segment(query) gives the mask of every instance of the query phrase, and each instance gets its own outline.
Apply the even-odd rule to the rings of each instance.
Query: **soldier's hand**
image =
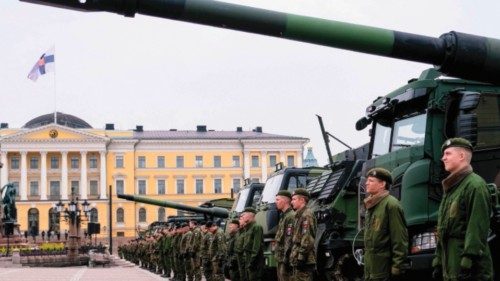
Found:
[[[433,268],[432,276],[433,280],[437,280],[438,281],[443,280],[443,275],[441,266],[437,266]]]
[[[458,277],[458,280],[463,281],[470,281],[474,280],[472,278],[471,270],[472,269],[468,268],[461,267]]]

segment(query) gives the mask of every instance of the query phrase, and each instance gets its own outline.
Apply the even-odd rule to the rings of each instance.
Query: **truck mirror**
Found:
[[[371,123],[371,119],[364,117],[363,117],[357,121],[355,127],[357,131],[363,130],[365,128]]]

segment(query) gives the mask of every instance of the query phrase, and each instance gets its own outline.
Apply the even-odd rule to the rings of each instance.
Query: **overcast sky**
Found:
[[[365,109],[376,97],[392,91],[430,66],[269,37],[138,15],[133,19],[110,13],[82,13],[29,4],[12,0],[1,0],[0,5],[0,52],[3,56],[0,69],[1,105],[0,122],[7,122],[11,128],[18,128],[34,117],[51,112],[55,109],[54,92],[57,98],[57,110],[80,117],[96,128],[104,128],[104,123],[115,123],[116,129],[130,129],[142,124],[146,130],[176,128],[180,130],[195,129],[196,125],[207,125],[209,130],[234,130],[240,125],[246,130],[262,125],[264,132],[309,138],[320,164],[326,164],[327,159],[315,113],[322,115],[328,131],[353,146],[358,146],[368,141],[368,130],[357,132],[354,128],[356,120],[363,116]],[[426,35],[435,37],[452,30],[500,38],[498,14],[500,1],[441,1],[329,0],[277,0],[229,1],[269,9]],[[48,74],[33,82],[25,77],[41,54],[48,49],[55,44],[56,60],[56,75]],[[339,144],[332,141],[333,153],[345,149]]]

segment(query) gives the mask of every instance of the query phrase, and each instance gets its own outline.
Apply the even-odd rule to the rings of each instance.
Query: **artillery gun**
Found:
[[[465,137],[476,147],[472,162],[473,169],[488,182],[494,205],[494,220],[499,218],[498,189],[500,177],[500,40],[452,31],[437,38],[395,31],[271,11],[215,1],[191,0],[23,0],[29,2],[84,11],[110,11],[132,17],[135,13],[232,29],[372,54],[431,64],[434,68],[425,71],[416,79],[376,100],[366,108],[365,116],[357,122],[356,129],[361,130],[371,125],[370,142],[360,150],[368,150],[365,156],[358,159],[348,158],[352,150],[332,157],[338,163],[332,166],[332,171],[316,182],[317,200],[313,200],[320,220],[319,236],[316,240],[319,257],[323,258],[320,269],[326,272],[326,279],[353,279],[358,276],[346,276],[343,266],[352,264],[354,250],[361,246],[362,234],[357,236],[363,224],[363,212],[359,210],[365,193],[363,174],[372,167],[383,167],[392,171],[394,182],[391,192],[400,200],[404,210],[411,241],[411,270],[428,271],[435,244],[434,230],[437,218],[437,210],[442,194],[440,182],[446,175],[441,162],[441,145],[445,139],[452,137]],[[497,225],[498,221],[493,221],[490,242],[495,268],[500,268],[500,250]],[[268,212],[270,199],[276,194],[265,189],[258,217],[274,213]],[[273,224],[264,226],[269,240]],[[442,74],[462,79],[439,79]],[[339,180],[334,184],[330,182],[334,174]],[[272,263],[272,256],[267,256],[268,265]],[[334,187],[329,194],[325,189],[330,186]],[[360,170],[357,160],[364,161]]]

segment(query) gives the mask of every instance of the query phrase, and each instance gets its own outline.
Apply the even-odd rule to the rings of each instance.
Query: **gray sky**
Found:
[[[116,129],[130,129],[143,124],[145,129],[194,129],[196,125],[207,125],[208,129],[233,130],[240,126],[247,130],[261,125],[265,132],[310,138],[320,164],[325,164],[327,159],[315,113],[323,116],[327,130],[353,146],[358,146],[368,141],[368,130],[357,132],[354,128],[355,121],[363,116],[365,109],[376,97],[390,92],[420,74],[428,65],[362,54],[303,43],[138,15],[133,19],[110,13],[81,13],[29,4],[10,0],[1,0],[0,5],[0,51],[3,55],[0,71],[2,105],[0,121],[9,123],[10,127],[19,128],[31,118],[54,111],[54,75],[48,74],[33,82],[26,77],[39,56],[54,44],[56,49],[56,78],[57,110],[83,118],[95,128],[103,128],[105,123],[115,123]],[[229,1],[231,2],[275,10],[426,35],[435,37],[452,30],[499,38],[500,32],[497,13],[500,9],[500,1],[471,1],[331,0],[253,0]],[[339,144],[332,141],[334,153],[345,149]]]

